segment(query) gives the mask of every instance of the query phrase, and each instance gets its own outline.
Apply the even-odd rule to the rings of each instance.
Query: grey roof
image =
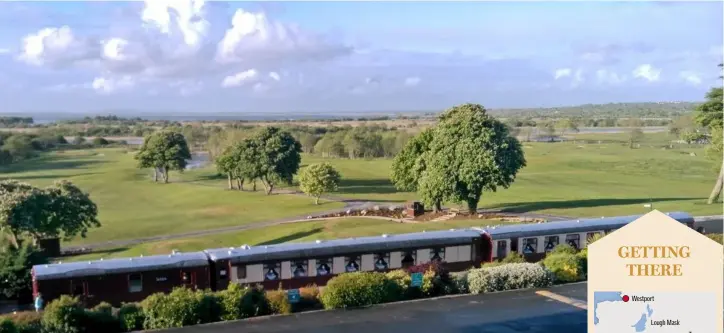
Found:
[[[617,229],[643,216],[644,215],[632,215],[628,216],[623,216],[604,218],[597,218],[573,220],[540,223],[518,224],[493,227],[482,229],[486,231],[491,235],[493,239],[501,239],[517,237],[532,237],[553,234],[557,234],[587,232],[610,229]],[[678,221],[684,223],[689,222],[693,222],[694,218],[689,214],[684,212],[672,212],[666,214]]]
[[[225,248],[205,250],[211,260],[221,260],[228,259],[233,263],[245,263],[298,258],[316,258],[334,256],[347,253],[372,253],[404,248],[419,248],[454,245],[471,242],[472,238],[481,238],[481,232],[470,229],[453,229],[445,231],[437,231],[412,233],[343,239],[339,239],[299,243],[290,243],[255,246],[244,246],[236,248]]]
[[[187,267],[195,267],[208,265],[208,259],[204,252],[177,253],[166,255],[159,255],[143,257],[137,257],[101,260],[64,263],[32,266],[35,278],[39,280],[101,275],[165,269]]]

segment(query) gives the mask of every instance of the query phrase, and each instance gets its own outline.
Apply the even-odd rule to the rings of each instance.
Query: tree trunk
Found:
[[[256,181],[258,180],[254,179],[252,182],[253,186],[252,187],[252,191],[256,192],[257,190],[257,185]]]
[[[168,183],[169,176],[168,173],[168,169],[165,167],[164,166],[162,170],[162,174],[164,182],[164,183]]]
[[[12,230],[8,230],[9,237],[12,244],[16,249],[19,249],[20,247],[20,243],[18,239],[18,236]]]
[[[269,195],[272,193],[273,189],[273,184],[265,177],[264,177],[261,179],[263,184],[264,185],[266,194]]]
[[[320,196],[315,196],[315,205],[318,205],[319,204],[319,200]]]
[[[433,204],[433,212],[437,213],[438,212],[442,211],[441,203],[442,202],[438,201]]]
[[[717,201],[721,193],[722,189],[724,185],[724,164],[720,170],[717,180],[713,189],[708,199],[708,204],[712,204]]]
[[[231,174],[227,174],[228,184],[228,188],[229,190],[233,190],[232,178]]]
[[[236,178],[237,184],[237,186],[240,191],[243,190],[243,180],[240,178]]]
[[[154,170],[153,181],[156,182],[158,181],[158,168],[154,168]]]
[[[475,214],[477,213],[477,209],[480,198],[480,193],[473,198],[467,200],[467,203],[469,214]]]

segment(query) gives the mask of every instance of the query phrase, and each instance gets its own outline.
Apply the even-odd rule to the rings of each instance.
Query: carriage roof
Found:
[[[100,275],[157,270],[188,267],[195,267],[208,265],[208,259],[204,253],[200,251],[199,252],[179,253],[175,253],[167,255],[146,256],[103,260],[73,262],[32,266],[35,279],[39,280],[65,278]]]
[[[617,229],[626,225],[643,216],[644,215],[628,215],[630,216],[608,217],[583,219],[551,222],[507,225],[495,227],[490,227],[483,229],[490,234],[492,238],[501,239],[519,237],[530,237],[559,234],[598,231],[612,229]],[[665,214],[681,223],[689,223],[695,220],[690,214],[683,212],[671,212]]]
[[[341,254],[386,252],[392,250],[411,248],[420,248],[440,246],[448,246],[471,243],[472,239],[481,237],[481,232],[470,229],[453,229],[445,231],[436,231],[354,238],[328,240],[299,243],[290,243],[256,246],[244,246],[236,248],[225,248],[205,250],[211,260],[223,260],[227,259],[234,263],[242,263],[289,259],[296,258],[315,258],[337,256]]]

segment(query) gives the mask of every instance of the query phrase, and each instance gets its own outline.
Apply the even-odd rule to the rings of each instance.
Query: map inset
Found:
[[[719,317],[716,311],[718,304],[714,293],[696,292],[658,292],[598,291],[594,294],[593,309],[594,333],[655,332],[698,333],[716,332],[722,323],[717,321]]]

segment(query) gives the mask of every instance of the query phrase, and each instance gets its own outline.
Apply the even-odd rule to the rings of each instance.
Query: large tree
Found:
[[[300,189],[305,193],[314,197],[315,199],[315,204],[317,204],[321,195],[327,192],[336,191],[338,187],[341,177],[338,171],[330,164],[325,162],[325,163],[312,164],[303,169],[299,176]]]
[[[723,100],[724,96],[723,89],[720,85],[711,89],[706,95],[706,101],[697,107],[695,119],[699,124],[709,130],[711,137],[711,144],[709,148],[709,156],[717,162],[717,168],[719,169],[718,176],[708,200],[709,205],[715,202],[719,199],[724,183],[724,164],[722,161],[722,134],[724,112]],[[724,64],[719,64],[720,68]],[[722,79],[722,75],[718,78]]]
[[[40,249],[31,244],[23,244],[18,248],[13,246],[0,243],[0,295],[12,299],[23,299],[27,300],[32,299],[32,285],[31,268],[35,265],[47,264],[48,260]]]
[[[247,164],[254,173],[258,173],[258,177],[262,182],[265,188],[267,194],[271,194],[275,185],[280,182],[291,184],[293,177],[299,169],[301,161],[301,154],[302,150],[301,145],[289,132],[283,131],[279,128],[270,126],[265,128],[253,137],[249,143],[251,147],[245,151],[245,155],[249,158],[244,160],[254,159],[254,164]]]
[[[177,132],[164,130],[153,133],[145,138],[141,147],[135,157],[138,162],[138,168],[154,168],[154,181],[157,181],[159,172],[163,178],[164,183],[168,183],[169,176],[168,175],[170,170],[183,171],[187,164],[187,161],[191,159],[191,154],[186,141],[182,134]]]
[[[41,189],[13,180],[0,181],[0,230],[9,236],[15,247],[19,247],[21,237],[29,236],[36,240],[46,238],[61,237],[68,240],[78,235],[85,237],[89,228],[99,227],[100,223],[97,219],[97,207],[90,197],[69,181],[57,181],[54,185]]]
[[[470,213],[475,213],[483,191],[496,191],[499,187],[508,188],[514,181],[518,171],[527,165],[522,148],[518,140],[510,135],[507,126],[488,114],[485,108],[478,104],[463,104],[449,109],[441,115],[425,158],[426,167],[418,186],[439,199],[449,200],[460,203],[465,202]]]
[[[414,192],[419,190],[419,181],[426,168],[425,158],[427,157],[426,152],[429,151],[429,147],[434,135],[434,128],[429,128],[424,130],[416,136],[409,140],[393,160],[391,170],[391,181],[398,190],[405,191]],[[441,210],[441,200],[433,199],[431,200],[422,200],[427,204],[433,205],[435,211]],[[439,196],[431,195],[425,195],[424,198],[430,199]]]

